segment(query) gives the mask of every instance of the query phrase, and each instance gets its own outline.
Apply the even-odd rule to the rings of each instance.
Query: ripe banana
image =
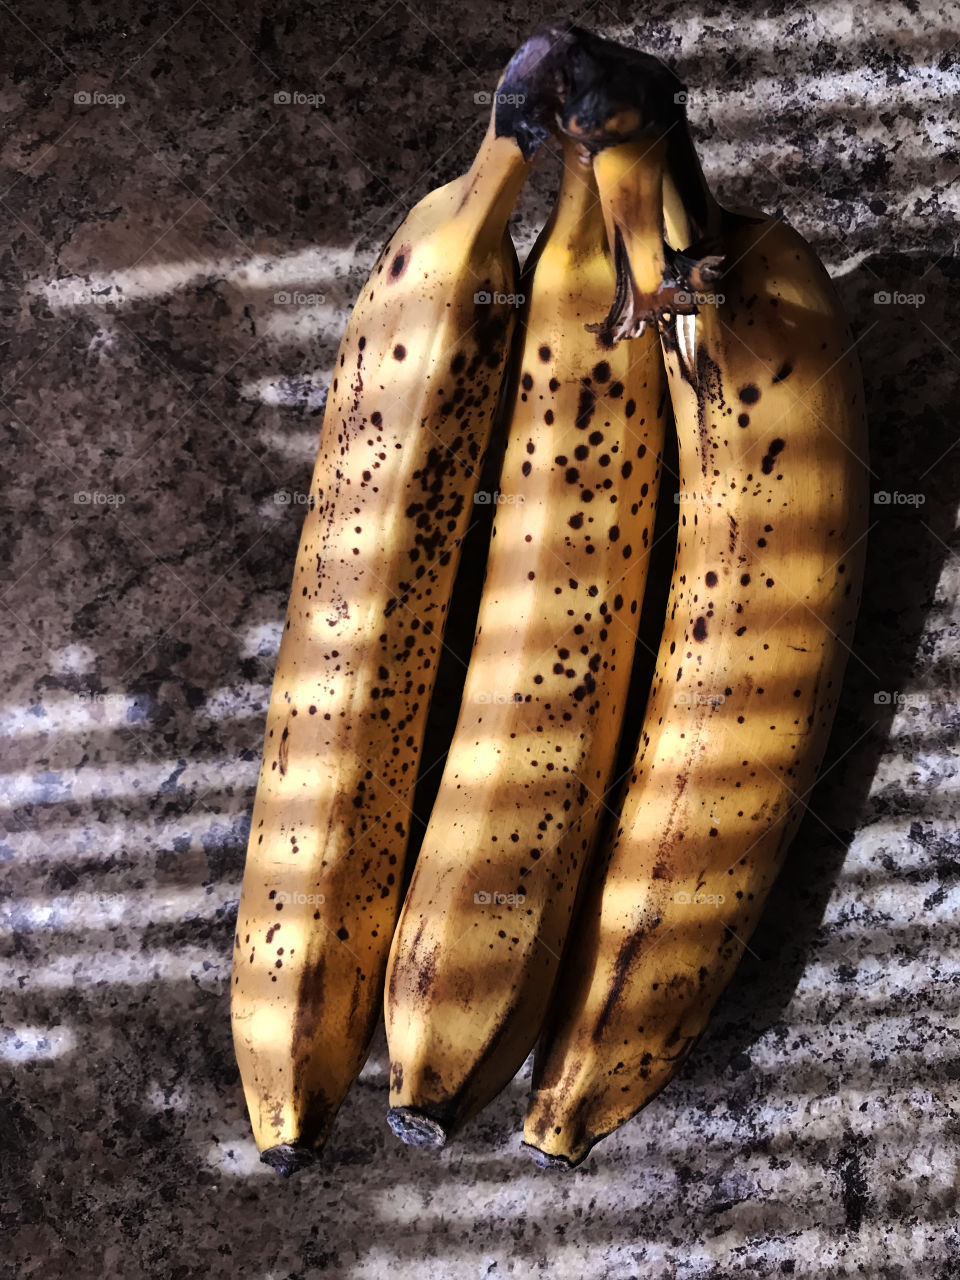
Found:
[[[338,351],[296,564],[269,712],[236,929],[232,993],[234,1043],[254,1135],[263,1160],[285,1175],[309,1161],[325,1141],[344,1095],[363,1064],[381,1007],[383,975],[403,882],[410,809],[449,597],[495,410],[515,319],[516,257],[506,224],[529,164],[515,137],[497,135],[496,108],[470,172],[422,199],[390,239],[361,294]]]
[[[543,1021],[580,878],[604,807],[633,656],[659,480],[666,400],[665,378],[655,332],[639,342],[612,347],[609,334],[587,332],[586,322],[604,314],[616,283],[592,170],[567,144],[558,203],[525,269],[520,291],[528,296],[496,511],[476,633],[457,728],[391,949],[384,1000],[391,1071],[389,1123],[408,1143],[438,1146],[500,1091],[523,1064]]]
[[[867,478],[864,402],[856,354],[830,280],[810,247],[789,227],[771,218],[733,213],[716,204],[704,182],[680,107],[655,102],[647,79],[644,109],[662,146],[648,134],[598,150],[594,162],[610,226],[625,228],[638,189],[661,190],[666,219],[667,279],[658,296],[659,326],[679,440],[681,520],[675,567],[657,667],[618,828],[601,857],[565,961],[563,989],[536,1060],[524,1142],[541,1165],[576,1166],[596,1142],[645,1106],[680,1068],[739,961],[804,808],[822,760],[855,623],[865,551]],[[659,232],[623,238],[620,332],[638,332],[645,317],[650,260],[663,250]],[[729,265],[717,281],[718,252]],[[712,278],[715,295],[696,292]]]

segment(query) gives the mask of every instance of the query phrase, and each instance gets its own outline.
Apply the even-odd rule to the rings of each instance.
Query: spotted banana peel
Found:
[[[609,332],[589,332],[587,325],[605,312],[616,281],[592,168],[567,144],[558,203],[524,271],[520,289],[527,299],[508,415],[507,442],[476,632],[456,731],[393,942],[386,983],[385,1012],[391,1066],[390,1125],[409,1144],[438,1146],[497,1094],[523,1064],[542,1025],[578,887],[604,808],[633,657],[659,486],[666,400],[664,367],[654,331],[636,343],[612,345]]]
[[[421,200],[390,238],[355,305],[336,358],[273,686],[236,927],[232,990],[232,1023],[237,1058],[253,1132],[263,1160],[285,1175],[311,1160],[324,1144],[346,1091],[362,1067],[382,1006],[383,975],[404,880],[409,821],[424,731],[462,539],[472,518],[474,493],[490,435],[516,315],[517,265],[506,223],[528,168],[531,146],[519,128],[505,131],[495,103],[487,132],[470,171]]]
[[[679,441],[680,498],[677,554],[656,671],[618,824],[602,853],[571,936],[548,1027],[537,1054],[523,1143],[542,1166],[571,1167],[654,1097],[685,1062],[741,957],[795,831],[823,758],[852,637],[861,586],[867,522],[867,455],[864,401],[856,353],[831,282],[810,246],[782,221],[720,208],[704,182],[678,97],[684,88],[663,66],[645,58],[634,68],[639,97],[608,101],[607,122],[632,119],[633,130],[600,129],[602,110],[586,121],[570,110],[565,125],[594,154],[594,166],[622,272],[611,326],[624,338],[658,324]],[[636,212],[640,191],[661,193],[655,218],[645,206],[637,231]],[[651,286],[651,262],[660,259],[665,275]]]

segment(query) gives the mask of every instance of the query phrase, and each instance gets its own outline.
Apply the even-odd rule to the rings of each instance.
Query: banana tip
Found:
[[[312,1163],[316,1157],[316,1153],[309,1148],[298,1144],[282,1143],[261,1152],[260,1160],[275,1170],[283,1177],[287,1177],[302,1168]]]
[[[567,1171],[571,1170],[581,1163],[581,1160],[572,1160],[566,1156],[558,1154],[550,1154],[530,1143],[522,1140],[521,1148],[527,1151],[539,1167],[547,1169],[561,1169]]]
[[[439,1148],[445,1145],[448,1136],[446,1130],[435,1120],[413,1107],[393,1107],[388,1110],[387,1120],[394,1134],[406,1144],[415,1146]]]

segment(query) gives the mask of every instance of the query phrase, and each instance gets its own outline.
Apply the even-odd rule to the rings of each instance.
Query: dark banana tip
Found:
[[[538,1166],[545,1169],[560,1169],[569,1171],[577,1167],[582,1161],[583,1157],[579,1160],[573,1161],[562,1155],[552,1155],[545,1152],[536,1146],[522,1140],[520,1148],[528,1152]]]
[[[591,152],[633,138],[666,136],[674,125],[685,121],[686,86],[669,67],[656,57],[601,37],[581,27],[571,26],[564,31],[562,45],[563,56],[557,71],[563,86],[557,95],[559,102],[557,118],[563,131]]]
[[[556,98],[554,65],[556,57],[555,43],[550,32],[539,28],[513,55],[497,87],[495,111],[496,134],[500,137],[514,137],[526,160],[530,160],[539,147],[550,135],[558,104]]]
[[[448,1135],[442,1125],[414,1107],[394,1107],[389,1109],[387,1116],[388,1123],[394,1134],[406,1144],[416,1146],[438,1148],[445,1146]]]
[[[540,25],[514,54],[498,86],[495,116],[497,135],[514,137],[528,161],[544,140],[559,127],[590,152],[638,136],[660,136],[685,119],[686,87],[673,71],[657,58],[606,39],[569,21],[559,20]]]
[[[267,1149],[260,1154],[261,1162],[266,1164],[278,1172],[281,1176],[286,1177],[314,1162],[316,1154],[312,1149],[298,1144],[283,1143]]]

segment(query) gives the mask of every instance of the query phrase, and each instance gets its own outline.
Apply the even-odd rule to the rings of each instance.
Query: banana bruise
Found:
[[[604,807],[630,674],[656,508],[666,405],[665,377],[655,332],[638,342],[613,346],[609,334],[588,332],[585,323],[605,313],[616,281],[591,168],[567,145],[558,203],[524,272],[521,290],[529,296],[514,383],[506,450],[476,633],[457,728],[391,950],[384,1006],[392,1071],[389,1122],[399,1137],[412,1144],[437,1146],[494,1097],[523,1065],[543,1022],[579,883]]]
[[[695,315],[661,314],[660,328],[679,443],[681,505],[676,563],[657,667],[618,827],[590,888],[549,1029],[538,1051],[524,1138],[537,1163],[567,1168],[581,1162],[594,1143],[643,1108],[675,1074],[707,1024],[710,1012],[738,964],[800,818],[823,757],[852,637],[861,588],[867,523],[867,451],[862,384],[853,344],[829,278],[808,244],[782,222],[720,211],[702,188],[704,223],[731,265]],[[676,198],[699,168],[690,144],[684,172],[669,173],[664,189],[669,242],[686,250],[694,233]]]
[[[422,199],[393,235],[376,264],[348,323],[335,364],[272,691],[237,921],[232,990],[234,1044],[254,1135],[263,1160],[285,1175],[312,1159],[326,1139],[341,1101],[364,1062],[381,1007],[383,976],[404,876],[409,817],[427,713],[462,539],[472,516],[474,490],[488,442],[515,319],[516,259],[506,223],[528,166],[515,140],[498,136],[493,118],[470,172]]]

